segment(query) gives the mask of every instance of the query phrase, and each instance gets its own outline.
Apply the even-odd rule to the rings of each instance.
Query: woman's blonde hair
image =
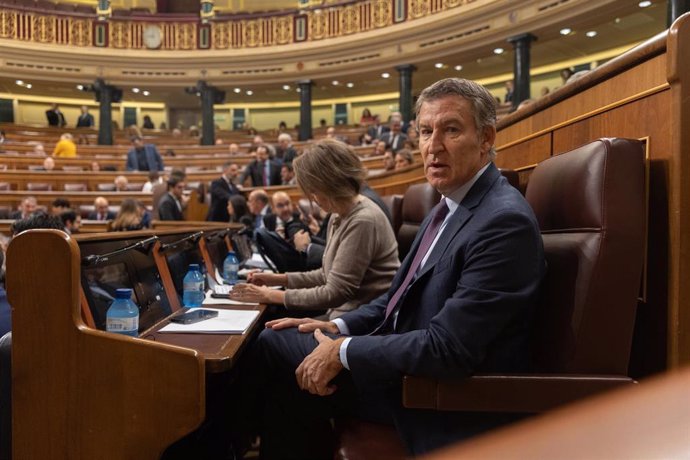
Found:
[[[306,195],[319,193],[336,202],[349,199],[359,194],[365,175],[364,169],[358,156],[351,147],[337,140],[331,139],[324,139],[306,147],[303,154],[294,160],[293,165],[297,183]]]
[[[116,231],[121,230],[132,229],[141,226],[141,217],[139,209],[139,205],[137,201],[133,199],[124,199],[121,204],[119,212],[111,224],[111,229]]]

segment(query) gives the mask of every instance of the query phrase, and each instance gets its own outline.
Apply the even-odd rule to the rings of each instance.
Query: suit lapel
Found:
[[[449,245],[471,217],[473,214],[473,210],[481,201],[487,192],[500,175],[500,173],[492,162],[487,169],[474,184],[451,217],[423,267],[419,272],[416,279],[420,278],[434,267],[441,257],[447,250]]]

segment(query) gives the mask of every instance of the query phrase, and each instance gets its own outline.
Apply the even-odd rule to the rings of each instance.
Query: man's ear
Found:
[[[483,154],[488,154],[488,153],[495,142],[496,136],[496,127],[492,125],[490,126],[485,126],[483,129],[481,143],[481,150]]]

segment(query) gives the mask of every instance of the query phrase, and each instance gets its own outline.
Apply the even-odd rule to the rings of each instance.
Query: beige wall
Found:
[[[351,109],[348,115],[348,120],[349,124],[359,124],[364,108],[368,108],[373,115],[379,115],[381,121],[385,123],[389,117],[391,113],[398,110],[399,103],[399,99],[385,99],[387,100],[353,103],[351,105]]]

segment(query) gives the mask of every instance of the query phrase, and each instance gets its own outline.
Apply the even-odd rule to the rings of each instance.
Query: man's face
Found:
[[[186,183],[183,181],[176,184],[176,185],[172,187],[171,192],[178,200],[181,200],[186,186]]]
[[[141,139],[136,139],[132,141],[132,142],[135,148],[139,148],[144,146],[143,140]]]
[[[429,183],[442,194],[447,195],[468,181],[488,162],[490,149],[495,139],[495,127],[486,127],[482,133],[477,131],[470,102],[460,96],[447,96],[423,103],[418,117],[419,133],[419,145],[424,163],[425,174]]]
[[[386,145],[385,142],[381,141],[382,142],[378,142],[375,147],[375,155],[382,155],[385,153],[385,149]]]
[[[385,170],[393,170],[395,167],[395,160],[392,152],[390,151],[385,151],[383,159],[383,163]]]
[[[237,177],[239,170],[239,168],[237,164],[231,164],[226,169],[225,173],[226,175],[229,179],[233,179]]]
[[[293,179],[293,173],[286,167],[284,165],[281,169],[281,178],[282,182],[286,183]]]
[[[327,130],[327,137],[331,138],[335,137],[335,129],[333,127],[329,127]]]
[[[259,147],[256,152],[257,156],[257,159],[262,162],[267,160],[268,158],[268,153],[266,148],[264,147]]]
[[[248,207],[251,213],[255,215],[257,215],[261,213],[261,211],[264,207],[265,206],[263,202],[255,196],[250,195],[249,199],[248,200]]]
[[[231,145],[230,143],[229,150],[230,154],[235,154],[239,153],[239,148],[238,144],[234,143],[232,143]]]
[[[22,204],[22,209],[23,213],[27,214],[31,214],[35,212],[37,205],[36,201],[32,200],[24,200]]]
[[[106,202],[102,202],[98,201],[100,202],[95,203],[96,212],[100,214],[106,214],[108,210],[108,203]]]
[[[395,170],[400,169],[405,167],[409,165],[406,159],[402,156],[398,154],[398,155],[395,156]]]
[[[288,196],[282,194],[273,197],[273,205],[276,211],[276,213],[280,219],[286,222],[290,220],[292,216],[293,211],[291,202]]]
[[[280,139],[279,140],[279,144],[282,149],[287,149],[289,146],[290,142],[288,139],[284,138]]]
[[[393,121],[390,128],[392,133],[395,134],[396,134],[400,133],[401,129],[401,123],[398,121]]]

